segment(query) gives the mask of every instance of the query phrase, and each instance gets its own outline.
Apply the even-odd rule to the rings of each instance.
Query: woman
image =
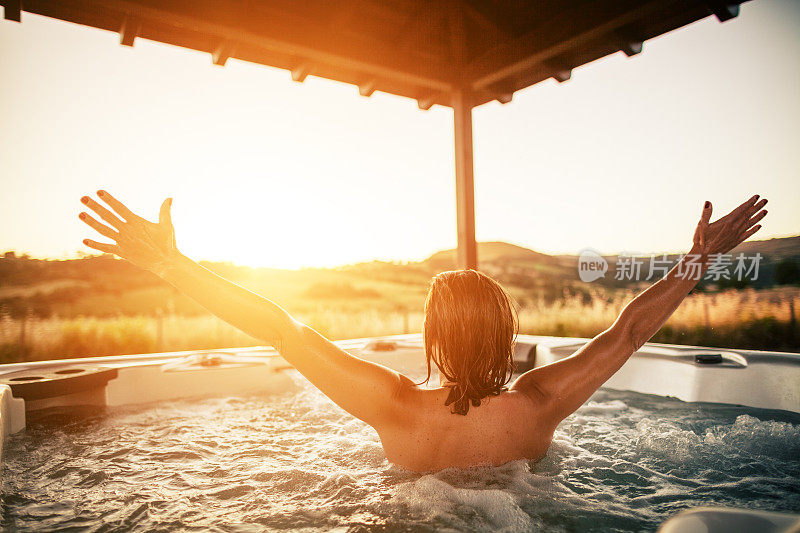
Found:
[[[278,348],[282,356],[334,402],[378,431],[388,461],[418,472],[486,464],[495,465],[522,458],[538,459],[546,453],[557,425],[580,406],[625,363],[628,358],[658,331],[702,276],[712,255],[726,253],[759,230],[767,200],[754,196],[722,218],[710,224],[712,205],[706,201],[694,235],[692,249],[670,272],[627,304],[615,322],[570,357],[522,374],[509,387],[516,322],[510,297],[493,279],[473,270],[447,271],[434,278],[425,306],[424,338],[429,377],[431,360],[440,370],[440,388],[419,388],[413,381],[388,368],[352,356],[309,327],[299,323],[275,303],[222,278],[182,255],[177,249],[170,211],[171,198],[162,203],[158,224],[139,217],[104,190],[97,193],[113,212],[87,196],[81,199],[106,225],[82,211],[79,218],[115,244],[106,244],[86,239],[83,243],[94,249],[114,254],[155,273],[233,326]],[[700,269],[689,268],[699,258]]]

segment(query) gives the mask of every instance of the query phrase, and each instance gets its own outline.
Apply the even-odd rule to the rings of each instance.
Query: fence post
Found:
[[[27,337],[26,333],[28,317],[29,313],[27,309],[26,311],[22,316],[20,323],[20,332],[18,344],[19,353],[19,357],[21,361],[27,361]]]
[[[157,352],[164,352],[164,312],[160,307],[157,311],[157,318],[156,316],[157,324],[156,349]]]

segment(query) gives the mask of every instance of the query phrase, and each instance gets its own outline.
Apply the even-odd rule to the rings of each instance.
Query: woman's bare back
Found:
[[[537,459],[545,454],[550,444],[555,426],[547,421],[530,397],[519,391],[505,391],[499,395],[483,399],[480,405],[471,407],[466,415],[455,415],[445,403],[449,390],[445,388],[433,389],[417,389],[408,393],[402,400],[410,411],[412,423],[396,428],[390,426],[378,431],[388,460],[393,463],[417,471],[432,471],[450,467],[466,467],[478,465],[497,465],[520,459]]]

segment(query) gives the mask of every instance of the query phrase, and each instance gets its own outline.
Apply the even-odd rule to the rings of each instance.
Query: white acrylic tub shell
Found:
[[[715,507],[699,507],[680,512],[663,523],[659,528],[657,533],[730,533],[743,532],[766,533],[800,533],[800,515],[783,513]]]
[[[3,444],[5,440],[6,436],[20,431],[25,428],[25,405],[23,400],[13,398],[11,388],[6,385],[0,385],[0,459],[2,456]]]

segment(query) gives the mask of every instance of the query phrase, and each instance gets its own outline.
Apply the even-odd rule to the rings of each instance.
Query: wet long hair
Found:
[[[470,405],[479,406],[483,398],[501,394],[511,377],[513,366],[513,348],[518,329],[518,319],[511,297],[495,280],[477,270],[468,269],[443,272],[433,278],[426,301],[423,334],[427,366],[427,378],[423,383],[430,380],[432,360],[444,378],[453,384],[445,405],[452,404],[451,413],[466,415]]]

